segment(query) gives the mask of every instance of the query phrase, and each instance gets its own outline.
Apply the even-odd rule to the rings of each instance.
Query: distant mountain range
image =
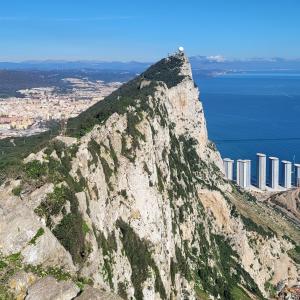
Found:
[[[114,61],[110,62],[100,61],[75,61],[53,60],[47,60],[43,61],[35,61],[13,62],[0,62],[0,69],[15,70],[44,70],[42,71],[51,70],[83,70],[87,69],[92,70],[112,70],[123,71],[140,72],[146,69],[152,63],[142,62],[138,62],[134,61],[126,62]]]
[[[296,71],[300,70],[300,59],[268,58],[235,59],[227,59],[219,55],[215,56],[201,56],[199,55],[190,57],[190,60],[192,67],[195,71],[205,70],[214,71],[279,71],[283,70]],[[47,60],[43,61],[35,61],[13,62],[0,62],[0,69],[15,70],[83,70],[87,69],[92,70],[112,70],[136,72],[141,72],[148,68],[151,62],[142,62],[132,61],[128,62],[114,61],[109,62],[105,61],[76,61],[54,60]]]
[[[300,71],[300,59],[269,58],[262,58],[240,59],[230,59],[230,60],[218,55],[219,56],[196,56],[190,57],[190,61],[193,69],[208,70],[212,70],[216,69],[230,71],[284,71],[282,70],[291,71]]]

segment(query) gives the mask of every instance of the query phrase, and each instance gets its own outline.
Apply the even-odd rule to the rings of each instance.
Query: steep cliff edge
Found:
[[[269,207],[259,203],[251,196],[224,180],[220,155],[212,143],[208,140],[205,119],[197,88],[193,81],[189,62],[183,54],[179,53],[162,60],[112,94],[69,122],[65,134],[49,141],[39,152],[30,154],[24,161],[17,179],[7,178],[0,189],[0,244],[1,250],[0,277],[6,293],[19,293],[9,278],[21,271],[39,278],[49,274],[57,279],[76,282],[81,289],[88,285],[114,292],[124,299],[206,299],[210,296],[216,299],[262,299],[274,293],[274,285],[283,280],[288,284],[296,283],[298,274],[297,263],[288,255],[300,241],[299,229],[283,218]],[[27,280],[24,289],[35,284]],[[80,292],[73,289],[72,300]]]

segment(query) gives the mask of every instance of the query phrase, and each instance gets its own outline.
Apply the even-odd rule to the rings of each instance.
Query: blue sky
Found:
[[[183,45],[189,55],[222,55],[229,58],[264,57],[275,57],[295,58],[300,57],[300,0],[186,0],[182,1],[156,0],[145,1],[129,0],[118,1],[110,0],[58,0],[0,0],[0,61],[12,61],[50,59],[87,60],[127,60],[153,61],[176,49],[179,45]]]

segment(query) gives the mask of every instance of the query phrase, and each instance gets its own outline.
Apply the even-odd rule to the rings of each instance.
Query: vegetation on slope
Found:
[[[207,219],[204,209],[200,202],[197,203],[197,212],[193,211],[194,209],[191,203],[191,199],[197,198],[197,192],[194,186],[199,185],[206,189],[218,191],[223,194],[223,193],[218,187],[218,181],[223,179],[216,166],[207,163],[201,160],[196,151],[197,141],[188,138],[184,136],[176,137],[172,132],[172,126],[170,127],[171,145],[168,159],[170,167],[172,185],[168,191],[170,202],[174,213],[173,222],[173,233],[179,232],[182,237],[180,226],[188,217],[192,213],[198,213],[199,224],[197,224],[193,242],[190,247],[185,241],[181,241],[181,247],[176,246],[176,260],[171,262],[171,276],[174,285],[175,274],[179,272],[188,280],[192,280],[197,283],[196,288],[197,292],[203,295],[212,295],[221,299],[230,299],[235,300],[238,295],[244,295],[243,287],[259,298],[264,298],[251,276],[242,268],[239,262],[237,253],[231,248],[230,243],[221,236],[215,235],[211,232],[211,226],[209,222],[205,225],[200,221]],[[259,226],[255,227],[248,219],[248,226],[252,225],[251,230],[260,231],[264,234],[270,234]],[[178,207],[178,199],[184,202]],[[211,260],[214,260],[215,264],[211,265]]]
[[[98,244],[98,248],[102,250],[102,252],[104,263],[102,271],[102,275],[104,279],[109,285],[112,290],[114,288],[113,283],[113,253],[117,251],[117,245],[116,238],[114,232],[111,234],[109,234],[107,238],[105,237],[104,233],[99,230],[97,230],[93,225],[93,230]]]
[[[176,85],[183,80],[184,76],[179,74],[183,61],[181,58],[173,56],[162,60],[152,66],[141,75],[125,84],[103,100],[97,103],[77,117],[69,120],[67,134],[75,136],[81,136],[93,128],[95,124],[99,124],[103,122],[114,113],[123,114],[127,112],[130,105],[136,107],[136,100],[139,99],[142,104],[146,104],[148,97],[153,95],[156,83],[162,80],[169,88]],[[144,78],[151,80],[152,84],[141,88],[141,84]],[[144,111],[145,106],[140,109]],[[137,121],[133,120],[131,121],[135,123]]]
[[[300,246],[298,245],[296,245],[294,249],[289,250],[289,252],[288,253],[291,258],[298,264],[300,264]]]
[[[149,272],[154,272],[155,280],[155,288],[156,292],[159,292],[161,299],[167,299],[166,292],[160,276],[159,270],[154,260],[151,255],[147,241],[141,240],[139,237],[129,225],[120,219],[117,221],[117,225],[120,229],[122,234],[121,238],[125,252],[125,253],[131,265],[132,273],[131,278],[134,288],[135,288],[134,295],[136,299],[143,299],[143,284],[149,276]]]
[[[235,207],[238,213],[240,214],[245,226],[248,231],[255,231],[265,237],[270,237],[275,235],[279,237],[287,238],[290,242],[291,241],[297,245],[300,245],[300,232],[298,227],[287,220],[280,212],[276,211],[273,207],[269,206],[265,203],[249,200],[248,194],[241,191],[233,184],[233,193],[229,200]]]
[[[171,56],[165,59],[163,59],[151,66],[142,74],[143,78],[150,80],[161,81],[162,81],[170,88],[177,85],[178,84],[183,80],[184,76],[185,75],[180,75],[181,68],[183,64],[183,59],[179,55],[177,56]]]
[[[22,181],[22,185],[30,189],[31,186],[41,185],[47,182],[54,183],[54,190],[50,193],[47,196],[35,210],[35,213],[46,220],[46,224],[61,243],[72,255],[74,262],[81,263],[85,261],[89,252],[89,246],[85,239],[86,232],[84,222],[78,208],[78,201],[74,193],[83,191],[85,187],[82,181],[76,182],[69,173],[71,169],[71,162],[74,151],[74,146],[68,147],[63,143],[57,140],[53,140],[44,151],[47,156],[43,162],[34,160],[24,165],[23,170],[20,174]],[[62,218],[58,225],[54,221],[59,214]],[[49,155],[55,151],[59,159],[55,159]],[[70,208],[68,212],[66,208],[68,202]]]
[[[59,281],[67,280],[71,280],[77,284],[80,289],[83,289],[86,284],[90,285],[93,283],[90,279],[83,277],[78,277],[66,272],[61,268],[55,266],[51,266],[45,267],[41,265],[34,265],[26,264],[22,263],[22,257],[20,252],[12,254],[8,256],[5,256],[0,253],[0,299],[7,300],[11,300],[16,299],[15,295],[12,292],[9,287],[9,282],[10,278],[16,274],[21,271],[25,271],[26,273],[33,274],[39,278],[49,276],[53,277]]]
[[[39,151],[49,143],[49,140],[58,135],[59,130],[59,126],[55,125],[51,130],[44,132],[40,134],[24,138],[24,137],[13,138],[13,142],[10,138],[0,140],[0,184],[8,177],[18,177],[21,171],[22,165],[22,160],[30,154]]]

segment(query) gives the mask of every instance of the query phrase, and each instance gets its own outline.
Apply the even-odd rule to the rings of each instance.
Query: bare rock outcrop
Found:
[[[90,287],[87,287],[79,296],[74,299],[79,300],[92,300],[90,299],[97,300],[122,300],[122,298],[115,294],[105,291],[101,291],[101,290]]]
[[[69,281],[63,281],[57,282],[54,278],[49,276],[38,280],[37,282],[31,285],[27,291],[27,295],[25,299],[28,300],[69,300],[74,299],[80,290],[73,282]]]

